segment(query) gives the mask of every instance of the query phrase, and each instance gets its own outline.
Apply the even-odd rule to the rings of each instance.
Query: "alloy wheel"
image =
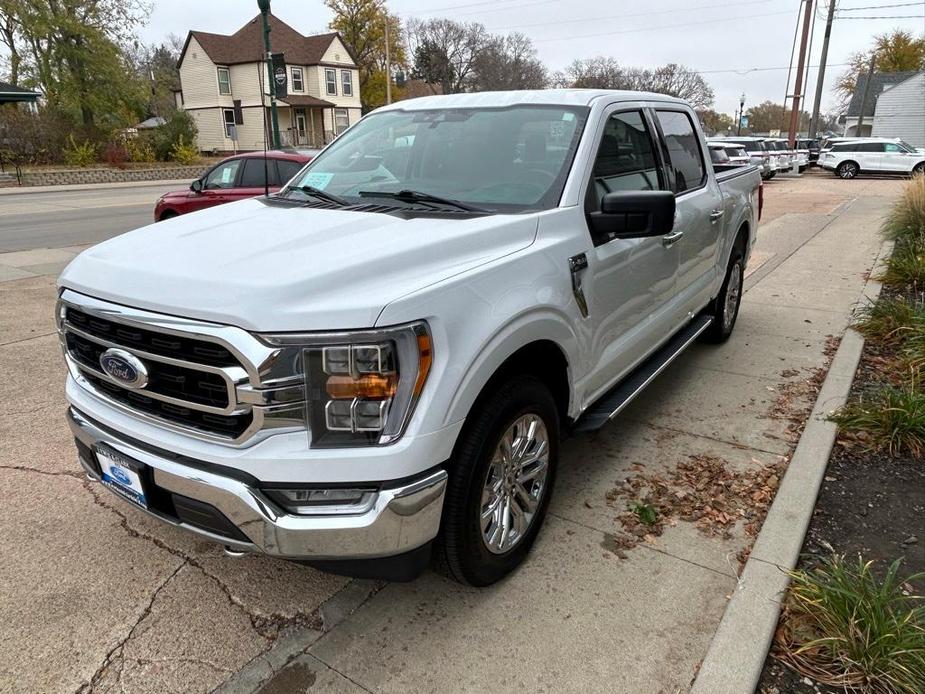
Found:
[[[482,491],[480,509],[480,528],[485,546],[492,554],[503,554],[514,548],[527,535],[546,490],[546,480],[549,467],[549,440],[546,425],[540,417],[534,414],[525,414],[515,420],[501,436],[490,461]]]
[[[735,319],[742,287],[742,279],[741,264],[737,262],[731,267],[723,309],[723,327],[727,332],[731,327]]]

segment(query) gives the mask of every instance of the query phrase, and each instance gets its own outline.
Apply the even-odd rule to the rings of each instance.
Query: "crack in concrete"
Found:
[[[32,340],[38,339],[58,334],[56,330],[51,332],[38,335],[34,335],[29,337],[19,339],[6,342],[0,343],[0,347],[18,344]]]
[[[21,465],[0,465],[0,469],[4,469],[38,474],[50,476],[65,476],[80,480],[83,480],[84,476],[82,473],[75,471],[48,471]]]
[[[88,682],[83,683],[75,690],[75,694],[81,694],[93,691],[94,687],[99,683],[109,666],[118,658],[120,663],[119,679],[121,682],[121,669],[123,665],[122,653],[126,644],[130,640],[141,623],[150,613],[159,594],[188,563],[182,562],[153,591],[147,604],[128,632],[107,654],[103,662],[93,674]]]
[[[182,559],[216,584],[231,604],[242,612],[248,618],[254,631],[267,642],[269,648],[285,630],[295,626],[321,630],[323,625],[320,614],[320,607],[310,612],[298,611],[290,616],[275,612],[261,614],[254,611],[239,597],[235,595],[231,587],[218,576],[207,569],[199,560],[180,549],[171,546],[160,538],[140,531],[130,525],[128,517],[120,510],[108,504],[100,498],[86,480],[84,486],[90,492],[95,504],[112,512],[119,518],[122,529],[130,536],[147,541],[175,556]]]

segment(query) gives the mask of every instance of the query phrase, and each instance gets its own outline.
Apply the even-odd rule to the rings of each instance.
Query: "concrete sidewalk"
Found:
[[[337,692],[552,691],[686,692],[736,586],[739,554],[752,540],[739,521],[728,537],[704,535],[694,524],[681,520],[629,550],[618,545],[622,527],[616,520],[630,502],[611,494],[628,476],[667,475],[694,456],[714,458],[731,471],[750,472],[787,459],[796,441],[794,422],[815,397],[804,386],[826,362],[830,335],[842,335],[879,247],[878,222],[901,183],[838,182],[837,194],[808,213],[797,207],[762,226],[736,333],[724,347],[698,345],[677,361],[618,420],[594,436],[579,436],[565,443],[550,516],[531,557],[519,572],[494,587],[474,591],[429,572],[412,584],[388,584],[345,619],[340,598],[360,584],[261,556],[230,561],[211,545],[154,522],[82,481],[64,420],[60,356],[52,327],[53,279],[50,275],[0,282],[0,498],[0,531],[11,548],[0,565],[0,691],[208,691],[251,692],[269,679],[268,692],[313,691]],[[812,176],[768,188],[779,205],[790,189],[811,192]],[[827,181],[819,184],[819,198],[835,188]]]

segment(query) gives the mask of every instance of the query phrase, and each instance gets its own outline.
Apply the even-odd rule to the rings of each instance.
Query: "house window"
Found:
[[[226,67],[218,67],[217,70],[219,94],[224,95],[230,95],[231,93],[230,69]]]
[[[342,88],[342,94],[345,96],[352,96],[352,70],[341,70]]]
[[[229,109],[222,109],[225,137],[231,139],[237,139],[234,109],[227,108]]]
[[[331,95],[337,95],[336,84],[336,71],[333,69],[325,69],[326,94]]]
[[[294,67],[292,70],[292,90],[295,92],[304,92],[303,74],[302,69]]]
[[[349,127],[349,114],[347,109],[335,109],[334,112],[335,135],[339,135]]]

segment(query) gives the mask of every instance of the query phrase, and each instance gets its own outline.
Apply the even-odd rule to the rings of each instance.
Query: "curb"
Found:
[[[789,584],[788,572],[796,566],[837,433],[837,426],[826,419],[828,413],[844,404],[847,399],[861,355],[865,339],[849,327],[844,334],[773,502],[691,688],[691,694],[742,694],[755,691],[769,651],[781,608],[781,599]],[[860,297],[873,301],[880,295],[881,284],[869,278]],[[877,268],[892,250],[892,242],[884,241],[873,267]]]
[[[145,187],[168,185],[188,186],[192,178],[187,179],[156,179],[141,181],[131,181],[100,183],[68,184],[36,186],[21,186],[0,188],[0,197],[8,195],[64,192],[87,190],[98,190]]]

